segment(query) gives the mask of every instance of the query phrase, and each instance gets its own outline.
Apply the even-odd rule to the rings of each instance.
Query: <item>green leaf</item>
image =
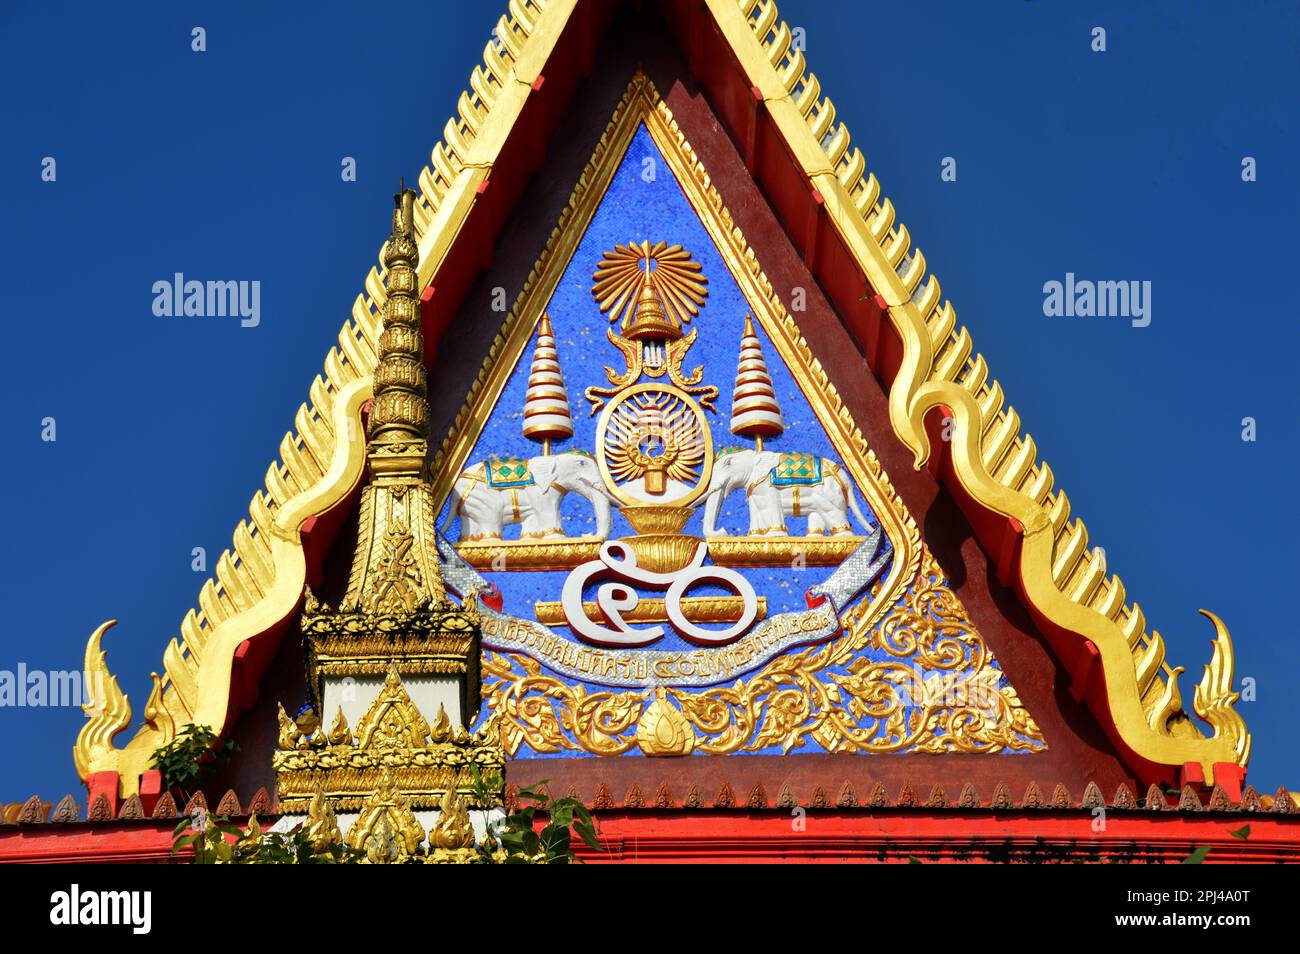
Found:
[[[191,724],[181,729],[173,741],[154,750],[151,756],[150,766],[159,769],[164,789],[185,789],[201,775],[209,765],[228,760],[238,748],[234,740],[220,740],[218,734],[208,726]]]
[[[552,803],[549,809],[551,824],[560,827],[567,829],[571,823],[574,815],[573,799],[565,798]]]
[[[1199,864],[1203,863],[1210,852],[1210,846],[1202,846],[1194,849],[1188,857],[1183,860],[1182,864]]]
[[[570,859],[570,833],[567,827],[548,825],[543,831],[540,838],[540,845],[549,863],[567,863]]]
[[[580,818],[574,821],[573,825],[573,829],[582,839],[587,846],[596,851],[603,851],[604,847],[599,842],[591,819],[588,813],[587,818]]]
[[[1234,830],[1230,830],[1229,834],[1233,837],[1243,840],[1248,840],[1251,833],[1251,826],[1247,824],[1242,827],[1242,828]]]

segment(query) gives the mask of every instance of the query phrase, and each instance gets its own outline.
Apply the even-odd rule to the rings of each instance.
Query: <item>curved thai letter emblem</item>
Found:
[[[635,552],[624,542],[612,539],[601,546],[599,557],[572,569],[564,584],[560,600],[567,623],[580,638],[589,643],[602,646],[637,647],[649,645],[664,637],[665,631],[661,625],[633,629],[622,615],[633,610],[641,601],[636,585],[665,591],[665,610],[673,627],[686,639],[701,644],[717,645],[735,640],[751,626],[757,617],[758,601],[753,588],[743,576],[728,568],[703,565],[708,546],[701,541],[687,567],[670,573],[658,573],[637,566]],[[741,618],[725,629],[706,629],[689,621],[682,612],[682,599],[690,588],[708,582],[717,582],[732,589],[744,600]],[[601,577],[614,578],[597,586],[595,602],[606,625],[592,621],[587,615],[582,599],[584,588]]]

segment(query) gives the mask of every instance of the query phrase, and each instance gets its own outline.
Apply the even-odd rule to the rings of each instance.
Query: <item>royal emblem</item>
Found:
[[[1000,695],[1004,711],[971,733],[967,709],[905,702],[893,688],[898,679],[1002,676],[817,358],[666,112],[640,85],[610,129],[610,149],[587,173],[499,334],[432,467],[443,506],[442,574],[452,593],[475,595],[482,636],[485,703],[501,716],[502,742],[510,755],[685,755],[785,751],[936,751],[943,746],[1006,745],[1015,732],[1014,699]],[[533,486],[492,488],[478,476],[492,454],[526,459]],[[650,161],[672,173],[648,182],[640,173]]]
[[[699,406],[688,395],[656,384],[637,385],[622,393],[607,407],[598,430],[603,435],[598,447],[598,457],[616,496],[628,503],[646,501],[680,502],[695,496],[712,458],[712,447],[707,423]]]
[[[597,419],[591,446],[554,451],[551,443],[575,437],[563,370],[564,356],[548,314],[540,316],[524,400],[522,434],[543,447],[532,457],[495,453],[464,470],[453,491],[450,517],[460,519],[461,556],[480,569],[563,570],[564,576],[552,597],[533,600],[531,617],[511,615],[518,607],[485,603],[485,643],[502,648],[536,647],[551,636],[551,647],[571,646],[546,664],[571,676],[616,684],[707,683],[797,644],[823,641],[841,630],[838,607],[857,595],[889,561],[890,544],[860,509],[838,462],[812,452],[764,449],[763,440],[782,436],[786,424],[752,317],[744,316],[728,429],[753,444],[714,455],[713,427],[720,425],[712,405],[720,390],[701,365],[685,373],[681,367],[698,334],[709,289],[699,264],[683,246],[645,240],[606,252],[593,275],[592,297],[611,324],[606,337],[624,361],[623,370],[605,367],[606,384],[585,389]],[[812,563],[841,567],[808,591],[804,608],[769,614],[769,601],[739,567],[792,565],[810,560],[805,538],[844,536],[847,546],[813,553]],[[730,654],[683,676],[666,675],[661,665],[672,642]],[[577,650],[579,646],[643,652],[621,671],[592,673]],[[573,533],[562,503],[573,492],[590,500],[596,521],[587,533]],[[720,519],[733,495],[743,493],[750,518],[742,536],[730,538]],[[632,532],[611,541],[612,511],[624,520]],[[791,536],[789,520],[804,520],[805,537]],[[521,524],[518,540],[505,539],[505,527]],[[850,512],[867,536],[854,537]],[[459,574],[473,579],[476,570],[464,564]]]

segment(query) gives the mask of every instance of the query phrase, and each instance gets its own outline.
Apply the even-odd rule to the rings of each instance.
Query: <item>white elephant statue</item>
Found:
[[[829,459],[803,454],[783,454],[777,451],[728,448],[720,452],[714,463],[704,502],[703,533],[708,537],[726,536],[726,531],[716,524],[721,505],[732,492],[743,489],[749,506],[749,535],[787,535],[786,517],[807,517],[807,536],[852,535],[854,531],[848,519],[849,510],[868,532],[873,527],[860,510],[848,478],[839,464]]]
[[[462,472],[453,486],[446,524],[460,516],[460,542],[500,540],[505,525],[521,524],[521,539],[545,539],[564,538],[560,510],[562,498],[572,491],[591,501],[596,519],[595,537],[607,539],[611,526],[611,496],[605,488],[595,459],[587,452],[574,450],[551,455],[522,458],[492,456],[473,464]]]

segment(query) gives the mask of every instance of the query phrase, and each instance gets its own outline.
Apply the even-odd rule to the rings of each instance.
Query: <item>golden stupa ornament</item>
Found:
[[[308,648],[309,688],[318,704],[324,679],[386,675],[393,665],[403,677],[462,673],[466,680],[465,712],[471,716],[478,708],[478,634],[473,608],[458,607],[448,598],[441,573],[433,515],[435,510],[427,472],[429,437],[426,372],[424,368],[417,269],[418,251],[413,232],[414,191],[403,188],[395,197],[391,234],[383,250],[388,295],[384,307],[373,399],[367,425],[369,480],[362,492],[357,540],[346,593],[336,609],[308,597],[301,624]]]
[[[720,389],[703,383],[703,367],[683,374],[681,361],[696,339],[697,330],[683,330],[698,315],[707,295],[707,281],[698,262],[680,245],[645,240],[606,251],[593,277],[592,294],[600,308],[623,332],[608,331],[609,340],[623,353],[626,366],[622,373],[606,368],[610,387],[592,386],[585,392],[595,411],[604,407],[596,427],[595,454],[603,482],[637,534],[622,539],[637,556],[640,567],[670,573],[690,563],[701,540],[681,534],[695,503],[707,488],[715,452],[706,415]]]
[[[639,243],[620,245],[605,253],[593,276],[593,293],[601,312],[607,313],[611,322],[619,322],[624,338],[640,341],[646,337],[681,338],[685,327],[698,314],[707,294],[707,278],[703,277],[701,265],[680,245],[661,241],[652,245],[647,239]]]
[[[680,245],[645,240],[606,251],[593,276],[592,293],[601,312],[607,313],[612,326],[606,332],[611,343],[622,353],[626,367],[620,372],[609,366],[605,370],[611,387],[592,385],[584,392],[594,415],[608,399],[634,384],[644,376],[653,379],[667,378],[678,390],[698,398],[700,405],[712,411],[719,389],[713,385],[702,385],[703,367],[697,367],[687,374],[682,368],[683,359],[698,336],[693,328],[688,334],[685,329],[699,313],[707,295],[707,279],[702,273],[700,264]]]

